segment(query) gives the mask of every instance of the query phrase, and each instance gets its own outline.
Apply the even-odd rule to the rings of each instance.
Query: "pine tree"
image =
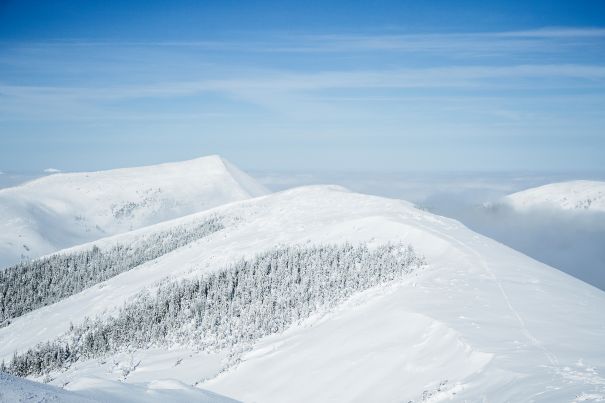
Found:
[[[166,282],[153,291],[145,291],[123,306],[117,315],[107,318],[86,319],[82,324],[73,326],[67,334],[55,341],[37,346],[23,354],[14,356],[7,371],[20,376],[43,373],[69,365],[77,360],[98,357],[132,348],[166,347],[174,344],[195,345],[200,349],[214,349],[235,348],[270,334],[280,332],[299,320],[306,318],[313,313],[334,307],[356,292],[390,281],[402,278],[423,265],[423,260],[415,255],[413,249],[399,245],[385,245],[372,250],[363,245],[324,245],[306,248],[285,247],[265,252],[248,261],[241,261],[213,273],[193,279]]]

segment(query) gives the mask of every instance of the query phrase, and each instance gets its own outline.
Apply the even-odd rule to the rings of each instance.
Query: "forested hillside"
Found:
[[[144,235],[129,243],[118,243],[111,247],[102,249],[94,245],[90,249],[66,254],[60,253],[32,261],[20,263],[0,272],[0,326],[8,324],[11,319],[36,309],[53,303],[77,293],[87,288],[163,255],[224,228],[220,218],[212,217],[200,222],[195,222]]]
[[[14,358],[3,370],[19,376],[38,375],[65,367],[78,360],[102,356],[129,348],[171,347],[177,345],[193,345],[200,349],[220,349],[233,347],[283,330],[290,325],[315,313],[335,306],[353,294],[379,284],[402,278],[423,265],[423,259],[416,255],[411,246],[387,245],[371,250],[366,245],[354,246],[346,244],[308,247],[284,247],[264,253],[251,260],[243,260],[217,272],[192,280],[172,281],[162,285],[154,292],[144,291],[122,308],[117,316],[106,319],[91,319],[73,328],[63,338],[42,344]]]

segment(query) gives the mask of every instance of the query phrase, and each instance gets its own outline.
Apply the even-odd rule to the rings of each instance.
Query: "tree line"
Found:
[[[221,219],[216,216],[199,222],[183,225],[141,236],[129,243],[119,243],[107,248],[100,248],[95,245],[86,250],[68,253],[59,253],[35,260],[17,264],[0,272],[0,327],[8,325],[12,319],[34,310],[61,300],[94,285],[163,255],[224,228]]]
[[[257,255],[254,259],[240,261],[220,270],[192,279],[166,282],[155,289],[143,291],[123,306],[117,315],[107,318],[87,319],[56,340],[40,344],[21,354],[16,354],[8,364],[2,363],[3,370],[18,376],[40,375],[66,367],[79,360],[104,356],[128,349],[185,345],[207,350],[215,350],[237,346],[283,330],[287,327],[315,313],[335,306],[353,294],[383,283],[402,278],[423,265],[425,261],[416,255],[412,248],[401,245],[386,245],[371,249],[364,245],[354,246],[346,244],[305,247],[282,247]]]

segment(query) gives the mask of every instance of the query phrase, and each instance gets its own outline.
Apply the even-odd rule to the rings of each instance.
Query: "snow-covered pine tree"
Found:
[[[145,291],[123,306],[118,314],[109,318],[88,319],[57,340],[37,346],[20,355],[16,355],[7,367],[8,371],[18,376],[39,375],[69,365],[78,360],[102,356],[131,348],[164,347],[178,345],[193,345],[200,349],[220,349],[240,346],[270,334],[280,332],[299,320],[306,318],[313,313],[331,308],[355,293],[383,283],[402,278],[423,265],[423,260],[416,255],[412,248],[399,245],[386,245],[371,249],[364,245],[355,246],[347,245],[323,245],[304,248],[298,247],[283,247],[263,253],[250,260],[242,260],[223,269],[194,279],[166,282],[152,291]]]
[[[8,324],[10,320],[38,308],[54,303],[94,285],[163,255],[224,228],[220,217],[212,217],[202,221],[176,227],[142,236],[129,243],[119,243],[105,249],[93,245],[90,249],[66,254],[61,253],[28,262],[24,262],[0,271],[0,327]]]

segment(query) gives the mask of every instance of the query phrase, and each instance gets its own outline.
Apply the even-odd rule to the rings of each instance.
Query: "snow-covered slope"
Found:
[[[92,401],[73,392],[69,392],[56,387],[39,383],[16,377],[0,372],[0,402],[44,402],[53,401],[69,403],[86,402]]]
[[[605,182],[595,181],[580,180],[574,181],[555,183],[529,189],[506,196],[503,200],[516,209],[522,211],[535,208],[547,208],[556,210],[579,211],[605,212]]]
[[[135,229],[201,211],[226,203],[255,197],[269,192],[249,176],[218,156],[210,156],[188,161],[153,166],[86,173],[58,174],[49,176],[15,187],[0,190],[0,267],[17,262],[23,258],[33,258],[67,247]]]
[[[53,374],[53,383],[81,393],[103,390],[102,384],[87,384],[81,379],[94,377],[147,386],[167,377],[240,400],[264,402],[301,401],[502,401],[573,401],[605,399],[605,316],[605,293],[464,227],[458,222],[422,211],[402,201],[352,193],[338,187],[319,186],[300,188],[224,206],[159,225],[164,228],[211,216],[222,216],[228,225],[222,230],[115,277],[60,302],[26,314],[0,330],[0,358],[9,359],[13,353],[58,336],[88,316],[108,316],[144,287],[153,287],[168,276],[173,279],[199,276],[278,245],[301,245],[350,242],[365,242],[371,246],[400,241],[410,244],[427,259],[428,265],[405,280],[361,292],[330,312],[314,316],[280,334],[264,337],[245,353],[241,363],[222,372],[226,353],[197,351],[196,346],[177,346],[169,350],[138,350],[121,353],[105,359],[78,362],[67,370]],[[114,237],[99,244],[116,242]]]
[[[176,381],[157,382],[146,385],[127,384],[115,381],[110,381],[98,378],[81,378],[70,387],[76,391],[67,391],[58,387],[39,383],[16,377],[0,372],[0,403],[42,403],[51,402],[74,403],[97,403],[112,402],[117,403],[122,402],[126,403],[141,402],[189,402],[212,403],[227,403],[234,402],[233,400],[198,388],[194,388]]]

